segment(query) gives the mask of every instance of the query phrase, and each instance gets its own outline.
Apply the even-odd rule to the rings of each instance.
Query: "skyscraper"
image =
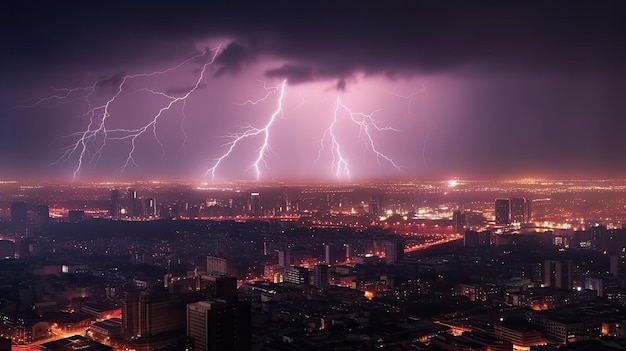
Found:
[[[314,267],[313,272],[313,285],[321,290],[329,286],[329,266],[325,264],[319,264]]]
[[[384,241],[385,264],[394,264],[400,261],[404,258],[404,246],[405,248],[404,242],[398,240],[396,241]]]
[[[110,193],[110,199],[109,216],[112,218],[119,218],[120,212],[120,194],[118,189],[112,189]]]
[[[528,211],[527,199],[522,197],[510,198],[510,222],[526,223],[530,221]]]
[[[257,216],[261,214],[261,206],[260,193],[256,192],[252,192],[250,195],[250,208],[251,214]]]
[[[194,351],[210,351],[235,350],[236,340],[234,336],[235,330],[235,312],[225,301],[213,300],[206,300],[187,305],[187,335],[192,338]]]
[[[495,199],[495,225],[506,225],[510,223],[510,203],[509,199]]]
[[[36,206],[35,210],[34,219],[34,223],[35,227],[39,229],[48,225],[50,217],[48,205],[45,205],[41,204]]]
[[[544,287],[551,287],[561,289],[565,289],[569,290],[573,288],[572,267],[572,261],[561,261],[545,260],[544,265]]]
[[[137,206],[138,208],[138,202],[136,190],[128,188],[130,189],[127,189],[126,204],[126,215],[129,217],[134,217],[138,215]]]
[[[458,233],[463,233],[465,226],[466,222],[466,218],[464,213],[458,210],[453,212],[453,221],[452,219],[453,225],[453,230]]]
[[[196,302],[187,305],[187,335],[192,339],[194,351],[218,351],[222,350],[235,351],[250,350],[250,336],[251,332],[250,325],[250,311],[251,307],[249,302],[240,302],[230,303],[221,299],[216,299]]]

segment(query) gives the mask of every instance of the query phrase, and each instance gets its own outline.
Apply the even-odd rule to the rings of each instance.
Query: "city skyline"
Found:
[[[283,2],[261,5],[167,3],[53,4],[28,1],[3,14],[4,37],[0,86],[0,177],[73,181],[152,179],[186,179],[210,182],[234,180],[344,182],[384,179],[492,179],[534,177],[590,178],[607,177],[621,178],[626,168],[621,159],[626,143],[613,132],[624,128],[624,87],[620,80],[625,71],[624,32],[618,15],[624,6],[616,1],[597,4],[559,2],[544,4],[480,2],[481,6],[461,2],[361,4],[356,2],[301,4]]]

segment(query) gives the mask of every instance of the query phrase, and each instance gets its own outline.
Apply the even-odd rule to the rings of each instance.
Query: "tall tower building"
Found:
[[[384,245],[385,261],[386,264],[394,264],[400,261],[404,258],[404,242],[397,240],[399,241],[386,241],[382,244]]]
[[[250,350],[250,307],[249,303],[230,304],[225,301],[217,299],[196,302],[187,305],[187,335],[192,339],[194,351],[229,351]]]
[[[331,265],[335,263],[333,247],[331,244],[325,244],[324,247],[324,255],[325,263],[329,265]]]
[[[464,213],[459,210],[453,212],[453,216],[452,220],[453,224],[453,230],[458,233],[463,233],[466,223],[466,217]]]
[[[313,285],[319,289],[323,289],[329,286],[329,266],[325,264],[319,264],[314,267],[313,272]]]
[[[307,285],[310,284],[309,271],[307,268],[298,266],[288,266],[284,268],[284,281],[289,283],[302,285],[303,284]]]
[[[119,218],[120,212],[120,193],[118,189],[112,189],[110,192],[110,199],[109,216],[112,218]]]
[[[137,210],[138,206],[137,202],[138,202],[137,194],[135,190],[129,188],[128,190],[127,188],[126,203],[126,211],[127,209],[126,215],[129,217],[134,217],[138,215],[138,211]]]
[[[250,195],[250,208],[251,214],[257,216],[261,214],[261,204],[260,193],[256,192],[252,192]]]
[[[495,225],[506,225],[510,223],[510,203],[509,199],[495,199]]]
[[[572,261],[559,261],[545,260],[544,265],[544,287],[552,287],[554,288],[571,290],[573,286],[572,269]]]
[[[527,199],[522,197],[510,198],[510,221],[512,222],[525,223],[529,222],[528,207],[526,203]]]
[[[49,223],[50,218],[49,209],[48,205],[46,205],[40,204],[42,205],[37,205],[35,209],[34,220],[35,227],[39,229],[48,225]]]

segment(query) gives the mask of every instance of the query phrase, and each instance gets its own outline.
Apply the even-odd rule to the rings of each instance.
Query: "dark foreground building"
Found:
[[[114,349],[112,347],[102,344],[85,337],[79,335],[75,335],[70,337],[57,340],[46,343],[40,345],[40,351],[74,351],[78,350],[83,351],[111,351]]]

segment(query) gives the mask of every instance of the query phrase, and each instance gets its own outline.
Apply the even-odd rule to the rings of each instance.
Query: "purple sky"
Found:
[[[255,164],[266,134],[247,137],[210,173],[237,133],[264,128],[278,107],[280,88],[257,104],[241,104],[263,98],[273,88],[286,81],[282,109],[268,130],[269,147],[258,164],[260,179],[353,180],[392,178],[491,178],[537,176],[572,177],[624,176],[626,141],[621,135],[626,125],[626,35],[626,25],[620,17],[625,7],[618,1],[595,3],[556,1],[548,5],[498,1],[342,2],[274,2],[266,6],[227,2],[108,2],[83,4],[20,1],[2,11],[3,44],[0,80],[0,177],[79,179],[213,179],[257,179]],[[332,125],[338,99],[348,109],[373,116],[355,115],[356,124],[344,108],[340,108]],[[198,55],[174,70],[151,76],[135,76],[171,68]],[[91,87],[96,87],[73,92],[64,99],[54,98],[68,93],[61,88]],[[141,127],[149,127],[134,140],[134,152],[131,138]],[[156,138],[150,122],[157,115]],[[67,148],[75,146],[74,153],[63,155]],[[95,107],[91,127],[89,110]],[[374,148],[365,134],[369,130]]]

